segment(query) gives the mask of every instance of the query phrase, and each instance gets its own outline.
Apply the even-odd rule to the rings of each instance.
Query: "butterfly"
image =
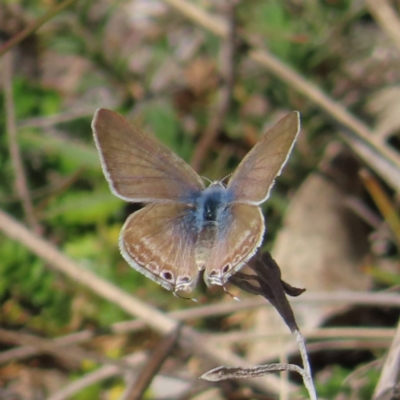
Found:
[[[265,226],[260,206],[268,198],[275,179],[281,172],[288,159],[300,130],[299,112],[291,112],[265,133],[241,162],[226,185],[221,181],[211,182],[207,187],[203,179],[184,161],[153,137],[144,134],[138,129],[133,127],[120,115],[108,109],[98,109],[95,114],[92,124],[94,138],[99,154],[103,172],[113,194],[127,202],[145,203],[144,207],[130,215],[124,224],[119,237],[120,252],[130,266],[175,294],[179,291],[191,292],[196,285],[200,271],[204,270],[204,279],[207,286],[214,285],[221,286],[251,258],[262,243]]]

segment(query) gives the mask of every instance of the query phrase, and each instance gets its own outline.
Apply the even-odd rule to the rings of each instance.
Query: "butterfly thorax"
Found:
[[[195,207],[197,216],[198,226],[201,230],[204,226],[217,225],[232,202],[233,198],[229,191],[219,182],[215,182],[201,192],[197,198]]]

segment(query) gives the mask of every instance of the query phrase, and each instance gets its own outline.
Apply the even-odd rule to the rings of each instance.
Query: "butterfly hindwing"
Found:
[[[196,284],[198,275],[195,259],[196,236],[187,227],[188,209],[186,205],[169,203],[163,204],[156,203],[147,206],[131,215],[125,223],[121,231],[119,243],[121,252],[126,261],[134,268],[149,278],[160,284],[165,288],[174,292],[178,290],[191,291]]]
[[[224,285],[229,277],[239,270],[254,254],[262,241],[265,227],[262,213],[259,207],[246,204],[233,204],[230,208],[230,217],[222,222],[218,228],[218,232],[207,263],[205,269],[204,278],[207,284]]]

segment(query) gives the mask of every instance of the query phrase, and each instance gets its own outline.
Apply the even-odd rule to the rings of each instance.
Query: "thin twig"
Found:
[[[362,169],[359,174],[365,186],[385,220],[391,229],[395,240],[397,241],[397,245],[400,246],[400,218],[398,214],[395,206],[391,200],[388,194],[384,191],[383,187],[379,184],[378,180],[373,177],[366,169]]]
[[[121,369],[113,365],[107,365],[87,374],[80,378],[70,383],[57,392],[48,397],[47,400],[61,400],[70,399],[74,395],[86,388],[97,383],[115,376],[121,375]],[[123,358],[124,362],[129,364],[131,368],[137,367],[140,363],[144,362],[146,356],[145,352],[141,351],[130,355]]]
[[[11,361],[15,361],[36,355],[41,352],[38,347],[27,345],[23,346],[0,352],[0,364],[4,364]],[[78,332],[51,340],[55,348],[61,348],[62,346],[75,345],[86,342],[90,340],[94,337],[94,333],[89,330]]]
[[[70,175],[58,180],[57,182],[46,185],[36,189],[30,191],[32,199],[41,199],[48,196],[54,197],[55,196],[65,192],[68,188],[72,186],[82,174],[84,168],[81,168],[76,170]],[[0,196],[0,203],[13,203],[20,198],[15,194],[11,194],[6,196]],[[45,202],[43,201],[37,204],[35,208],[36,214],[40,214],[41,210],[41,205]]]
[[[8,138],[9,150],[15,176],[15,185],[16,191],[23,208],[25,216],[29,226],[37,233],[41,233],[41,229],[35,217],[34,210],[23,164],[17,137],[17,131],[15,119],[15,114],[12,85],[13,79],[12,73],[13,69],[13,53],[10,52],[3,57],[3,65],[2,78],[5,98],[6,120],[6,126]]]
[[[25,39],[37,30],[43,25],[63,10],[72,4],[76,0],[65,0],[65,1],[55,6],[47,12],[47,13],[31,24],[22,31],[16,35],[6,43],[0,47],[0,57],[8,51],[13,47]]]
[[[29,334],[17,332],[0,328],[0,342],[5,343],[9,343],[21,345],[27,345],[31,347],[35,347],[39,352],[53,355],[62,359],[75,362],[75,364],[80,365],[85,360],[90,360],[96,363],[111,365],[114,365],[122,369],[129,369],[129,365],[120,361],[111,359],[83,349],[76,346],[65,348],[57,346],[54,341],[42,338]]]
[[[395,393],[397,389],[397,395],[400,390],[400,356],[400,321],[399,321],[394,338],[386,358],[382,371],[380,378],[377,385],[373,396],[373,400],[382,400],[385,398],[395,398]],[[385,394],[388,397],[384,397]]]
[[[299,330],[294,330],[293,333],[296,339],[303,364],[304,374],[302,376],[305,387],[306,387],[310,397],[310,399],[316,400],[317,396],[316,391],[313,380],[307,351],[304,337],[301,334]]]
[[[141,400],[143,397],[145,392],[169,355],[177,343],[180,331],[180,326],[178,329],[170,334],[163,338],[153,351],[148,361],[144,366],[140,374],[132,380],[131,384],[126,389],[124,394],[122,395],[121,400]]]
[[[198,171],[201,169],[201,164],[223,125],[230,106],[232,96],[235,77],[235,69],[236,27],[235,4],[228,2],[227,6],[228,30],[227,38],[223,42],[221,46],[221,75],[223,80],[223,84],[220,90],[217,103],[213,108],[213,114],[207,128],[201,137],[196,147],[191,163],[194,169]]]
[[[346,339],[369,340],[374,339],[381,340],[383,339],[392,340],[395,332],[395,330],[391,328],[360,328],[350,327],[346,328],[325,328],[313,329],[302,334],[305,339],[318,340],[337,339],[341,338]],[[244,331],[240,330],[227,333],[206,334],[207,339],[216,343],[227,344],[232,344],[245,341],[246,342],[253,342],[258,339],[269,338],[274,338],[278,335],[281,339],[289,339],[292,335],[283,333],[271,334],[271,331]]]
[[[348,375],[346,377],[343,381],[342,384],[344,386],[348,384],[356,379],[359,379],[359,377],[365,376],[372,370],[380,370],[383,364],[383,362],[382,358],[379,358],[372,361],[366,363],[359,366]]]
[[[344,200],[344,204],[366,223],[371,227],[377,230],[382,226],[383,221],[372,209],[368,207],[366,203],[362,201],[359,197],[353,196],[347,196]]]
[[[228,28],[228,24],[225,19],[215,16],[210,14],[193,4],[183,0],[163,0],[168,4],[177,9],[183,14],[189,18],[195,21],[208,30],[221,37],[227,37]]]
[[[306,292],[299,297],[291,298],[291,304],[312,304],[316,307],[329,305],[366,306],[375,306],[396,307],[400,308],[400,295],[396,293],[378,292],[373,293],[369,292],[353,292],[340,291],[336,292]],[[192,307],[187,309],[173,311],[167,314],[180,321],[219,316],[235,312],[244,311],[266,306],[270,308],[270,304],[266,303],[264,299],[250,298],[252,299],[245,299],[239,302],[233,301],[201,306]],[[117,333],[124,333],[143,328],[145,326],[142,321],[123,321],[113,325],[112,329]]]
[[[345,339],[341,340],[333,340],[329,342],[329,347],[327,347],[327,343],[325,340],[316,342],[309,343],[307,346],[308,353],[322,352],[331,351],[348,350],[352,351],[356,350],[369,350],[369,351],[386,349],[388,345],[388,340],[365,340],[362,341],[358,340]],[[289,353],[288,351],[288,356],[298,354],[298,349],[293,348]]]
[[[31,128],[34,127],[47,128],[59,124],[80,118],[91,117],[93,116],[93,104],[89,107],[72,109],[66,111],[62,113],[45,116],[28,118],[20,121],[17,123],[18,128],[22,128],[27,127]]]
[[[380,26],[387,34],[393,41],[400,51],[400,20],[390,2],[386,0],[382,0],[378,1],[374,0],[366,0],[367,7],[372,15],[376,21]]]

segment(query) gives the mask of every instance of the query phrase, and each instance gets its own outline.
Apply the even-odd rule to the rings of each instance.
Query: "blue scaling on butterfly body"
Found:
[[[250,259],[261,245],[265,227],[260,205],[267,199],[276,178],[287,161],[300,129],[299,112],[291,112],[265,133],[241,162],[225,186],[221,181],[216,181],[205,187],[204,181],[190,166],[155,139],[130,126],[127,121],[113,111],[102,109],[96,111],[92,124],[94,139],[98,150],[103,171],[113,194],[126,201],[146,203],[145,207],[129,216],[122,228],[119,240],[120,252],[130,266],[174,293],[178,291],[192,291],[197,282],[199,272],[204,270],[205,284],[221,286]]]
[[[217,225],[223,221],[224,213],[226,217],[226,211],[234,199],[233,195],[221,182],[217,181],[212,183],[205,189],[199,193],[195,203],[195,212],[197,215],[196,222],[198,223],[200,228],[206,225]]]

